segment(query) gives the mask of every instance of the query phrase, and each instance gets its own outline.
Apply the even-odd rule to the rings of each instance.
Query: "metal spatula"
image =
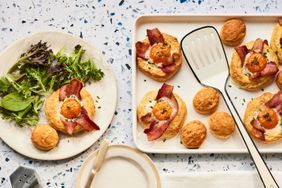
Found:
[[[221,93],[226,104],[236,123],[238,129],[249,152],[254,162],[261,179],[265,187],[270,188],[274,188],[278,186],[275,180],[272,175],[261,156],[257,148],[250,137],[244,126],[242,121],[239,116],[226,90],[226,83],[229,76],[229,71],[227,58],[217,30],[211,26],[207,26],[205,27],[199,28],[185,35],[181,41],[181,47],[185,58],[193,73],[197,79],[199,83],[205,86],[212,87],[216,89]]]

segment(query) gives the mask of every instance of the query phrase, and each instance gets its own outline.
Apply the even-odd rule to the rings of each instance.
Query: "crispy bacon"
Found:
[[[66,98],[72,96],[70,95],[74,95],[77,96],[80,100],[81,98],[80,92],[83,86],[82,82],[81,81],[77,79],[72,79],[70,83],[62,86],[59,91],[59,100],[62,101]]]
[[[96,129],[94,130],[100,130],[99,126],[90,119],[86,110],[83,106],[81,110],[81,114],[80,116],[76,121],[76,123],[80,125],[84,130],[89,131]]]
[[[161,137],[162,135],[166,130],[169,126],[170,121],[164,121],[156,123],[155,121],[151,123],[149,128],[144,130],[144,133],[147,134],[147,137],[149,141],[155,140]]]
[[[265,131],[262,127],[260,123],[257,119],[253,119],[251,122],[251,125],[258,130],[264,133]]]
[[[261,140],[265,141],[265,137],[263,132],[255,128],[253,129],[254,135],[255,137]]]
[[[145,60],[149,59],[145,57],[145,54],[149,47],[149,44],[147,43],[142,42],[138,41],[135,45],[136,49],[136,53],[137,57],[139,57]]]
[[[240,58],[241,62],[242,67],[245,60],[245,58],[249,51],[247,47],[245,46],[247,45],[243,45],[243,46],[236,47],[235,49]]]
[[[280,91],[276,93],[270,100],[265,103],[266,106],[270,108],[275,108],[280,115],[282,115],[282,91]]]
[[[67,121],[62,118],[61,119],[62,123],[63,121],[64,127],[65,127],[68,134],[72,135],[72,134],[74,130],[77,125],[77,123],[75,122],[71,122]]]
[[[268,47],[269,43],[268,45],[268,40],[266,38],[263,42],[263,45],[267,45]]]
[[[152,113],[147,113],[147,114],[141,117],[141,121],[145,123],[151,123],[155,120],[154,119],[151,114]]]
[[[252,51],[259,53],[262,53],[263,51],[263,44],[264,44],[262,39],[260,38],[256,39],[256,40],[253,45]]]
[[[248,78],[251,80],[254,80],[263,76],[266,76],[275,75],[279,70],[277,66],[274,62],[270,62],[268,63],[267,63],[266,67],[260,72],[256,72]]]
[[[155,29],[147,29],[147,35],[150,42],[150,44],[151,46],[155,44],[156,43],[164,43],[164,38],[160,31],[159,32],[158,28],[153,28]]]
[[[174,72],[176,69],[176,64],[174,63],[175,64],[166,65],[162,66],[161,69],[163,72],[168,73]]]
[[[161,88],[160,88],[156,97],[156,100],[158,100],[163,97],[172,98],[173,94],[172,91],[173,93],[173,88],[175,88],[171,85],[167,85],[169,84],[164,83]]]
[[[158,100],[164,97],[166,97],[170,99],[175,106],[176,110],[173,114],[171,114],[170,118],[166,120],[161,121],[157,121],[155,120],[150,124],[149,128],[144,130],[144,133],[147,134],[147,139],[150,141],[160,138],[167,129],[168,128],[170,123],[176,116],[178,112],[178,104],[176,99],[172,92],[173,92],[173,86],[169,85],[164,83],[160,89],[159,90],[157,95],[156,100]]]
[[[274,62],[270,62],[268,63],[267,63],[266,67],[262,70],[261,75],[262,76],[264,76],[275,75],[279,70],[277,66]]]
[[[279,25],[282,26],[282,18],[279,18],[278,21]]]

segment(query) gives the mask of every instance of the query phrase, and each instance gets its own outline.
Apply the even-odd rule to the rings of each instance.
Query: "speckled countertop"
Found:
[[[111,143],[133,145],[131,125],[131,62],[131,33],[134,20],[137,16],[144,14],[157,13],[238,13],[246,14],[249,13],[282,13],[282,1],[276,0],[254,0],[250,1],[238,0],[152,0],[145,1],[141,0],[136,1],[122,0],[115,1],[111,0],[53,0],[26,0],[22,1],[0,0],[0,50],[2,50],[15,40],[23,37],[30,33],[41,30],[53,28],[79,36],[88,40],[103,52],[107,61],[110,65],[118,78],[118,100],[117,111],[110,128],[106,133],[104,137],[111,141]],[[54,162],[32,160],[16,153],[4,143],[0,140],[0,187],[10,187],[9,176],[19,165],[26,165],[37,169],[42,181],[43,187],[74,187],[75,179],[81,164],[86,157],[99,146],[99,141],[85,152],[73,158]],[[186,173],[208,171],[219,171],[254,170],[254,165],[247,154],[231,154],[173,155],[152,154],[151,157],[161,173]],[[264,156],[269,166],[273,170],[282,170],[282,154],[269,154]]]

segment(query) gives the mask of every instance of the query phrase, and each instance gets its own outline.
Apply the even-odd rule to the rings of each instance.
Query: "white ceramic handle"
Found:
[[[272,175],[261,156],[257,148],[248,133],[244,126],[242,121],[239,116],[234,106],[229,97],[225,92],[226,91],[222,91],[223,96],[230,111],[233,116],[234,119],[245,144],[250,153],[252,157],[258,172],[263,183],[266,188],[277,188],[279,187],[274,179]]]

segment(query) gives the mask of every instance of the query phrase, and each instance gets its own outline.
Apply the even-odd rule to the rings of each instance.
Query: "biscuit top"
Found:
[[[51,126],[45,125],[39,125],[35,127],[32,133],[32,137],[31,138],[34,145],[38,148],[44,150],[49,150],[53,148],[57,145],[59,138],[57,133],[55,129],[54,130]]]
[[[210,116],[209,121],[209,127],[213,133],[217,136],[223,137],[227,137],[233,133],[235,129],[235,123],[233,119],[228,113],[224,112],[216,112]]]
[[[229,19],[231,20],[227,20],[222,27],[220,32],[220,36],[224,44],[234,46],[239,45],[242,41],[246,33],[246,26],[243,20],[239,19]]]
[[[202,122],[198,120],[193,120],[183,127],[181,134],[181,136],[182,144],[186,146],[188,148],[196,148],[200,147],[206,136],[206,128]]]
[[[218,91],[212,88],[204,88],[197,92],[193,100],[193,105],[196,111],[200,113],[211,113],[215,111],[219,103],[219,95]]]

